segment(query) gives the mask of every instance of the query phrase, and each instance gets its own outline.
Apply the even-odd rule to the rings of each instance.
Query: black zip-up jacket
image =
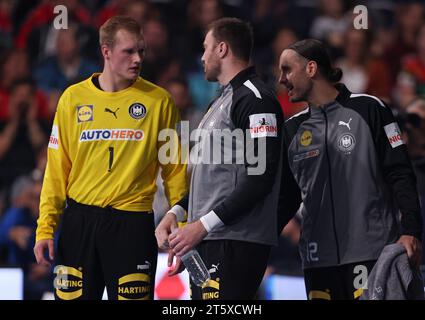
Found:
[[[214,101],[198,127],[206,134],[198,146],[203,158],[222,158],[230,155],[230,163],[199,163],[193,165],[190,183],[190,194],[177,204],[188,210],[188,222],[196,221],[213,210],[224,224],[209,233],[205,239],[210,240],[236,240],[271,245],[277,244],[277,207],[278,203],[281,171],[281,158],[283,114],[275,94],[262,82],[252,66],[239,73],[223,88],[219,97]],[[223,148],[214,149],[215,134],[219,132],[228,138],[239,129],[245,136],[245,148],[235,143],[230,149]],[[237,149],[244,151],[245,155],[240,163],[237,158]],[[253,156],[258,156],[258,163],[254,163]],[[260,142],[265,149],[260,148]],[[254,146],[251,151],[249,145]],[[256,174],[252,173],[260,168]]]
[[[337,86],[339,93],[335,101],[320,107],[311,106],[286,121],[285,152],[289,162],[289,167],[284,168],[280,200],[281,227],[289,220],[302,200],[300,211],[303,218],[302,234],[300,242],[300,248],[304,268],[333,266],[377,259],[384,246],[397,240],[400,235],[412,235],[421,239],[422,223],[416,185],[416,179],[397,124],[389,108],[378,98],[363,94],[352,94],[343,84]],[[296,183],[291,180],[289,170],[293,173]]]

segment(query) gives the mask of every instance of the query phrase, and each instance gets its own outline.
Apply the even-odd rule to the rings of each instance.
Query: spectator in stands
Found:
[[[279,65],[279,59],[282,51],[298,40],[297,36],[292,29],[285,27],[280,28],[275,37],[272,44],[272,55],[267,59],[269,64],[262,74],[262,78],[265,78],[267,84],[275,89],[277,93],[277,97],[284,113],[284,117],[288,118],[306,108],[306,104],[302,102],[293,103],[289,99],[286,87],[278,85],[278,79],[280,74]]]
[[[347,88],[354,93],[366,92],[388,101],[390,96],[391,87],[390,76],[387,66],[381,60],[374,57],[370,50],[373,39],[373,34],[367,30],[358,30],[351,28],[344,34],[344,56],[335,63],[343,72],[342,82],[346,84]]]
[[[425,9],[423,4],[418,1],[411,1],[407,2],[399,2],[395,9],[395,15],[396,21],[393,32],[395,35],[392,45],[387,50],[385,54],[387,67],[390,71],[392,86],[394,86],[396,82],[397,76],[400,70],[401,66],[402,57],[415,52],[417,42],[416,36],[421,26],[424,22],[424,17]]]
[[[105,22],[110,18],[116,15],[127,15],[133,18],[139,23],[143,25],[144,21],[148,19],[148,17],[157,17],[158,12],[156,11],[154,6],[149,1],[145,0],[113,0],[107,2],[105,6],[100,10],[99,10],[95,16],[95,23],[94,27],[98,28]]]
[[[350,29],[344,33],[344,55],[336,64],[343,72],[343,78],[341,79],[346,85],[349,90],[355,93],[365,92],[368,84],[368,72],[367,68],[368,50],[370,40],[365,30]]]
[[[169,49],[169,36],[168,31],[165,25],[161,20],[156,19],[152,19],[144,22],[143,32],[147,47],[145,58],[143,62],[142,77],[149,81],[163,85],[169,79],[163,79],[171,65],[174,60],[173,58],[173,54]],[[177,76],[179,72],[178,73],[173,76]]]
[[[9,118],[0,120],[0,170],[1,184],[4,189],[11,185],[15,178],[23,174],[28,174],[35,166],[35,155],[40,148],[47,142],[47,135],[49,131],[49,125],[42,119],[37,116],[35,85],[31,80],[26,79],[15,82],[12,86],[9,102]]]
[[[12,188],[12,204],[0,221],[0,245],[7,247],[7,264],[21,267],[24,272],[24,299],[41,299],[44,292],[48,291],[52,291],[52,280],[51,271],[49,267],[36,264],[34,255],[32,249],[35,243],[35,234],[41,186],[41,180],[34,181],[30,176],[22,176],[16,180]]]
[[[50,114],[54,115],[57,102],[56,100],[66,87],[83,79],[88,77],[98,70],[97,64],[83,57],[80,53],[80,46],[77,37],[77,25],[70,25],[68,29],[64,29],[59,31],[56,43],[57,50],[55,55],[48,58],[37,67],[36,72],[36,77],[38,85],[50,98],[49,108]]]
[[[187,46],[186,49],[190,56],[201,56],[203,52],[203,40],[209,24],[223,15],[223,11],[219,1],[217,0],[191,0],[188,4],[187,8],[188,12],[187,28],[185,36],[187,37]]]
[[[77,0],[64,0],[60,1],[54,0],[46,0],[41,3],[29,13],[27,18],[20,28],[16,40],[16,47],[27,49],[32,63],[41,61],[51,55],[56,53],[56,39],[59,30],[55,28],[53,21],[57,15],[54,12],[54,7],[59,4],[67,7],[67,14],[68,22],[74,21],[82,26],[89,28],[91,21],[91,15],[83,5]],[[93,46],[88,52],[98,52],[93,49],[97,46]],[[91,39],[91,42],[96,40]]]
[[[23,176],[17,178],[12,187],[11,198],[11,207],[7,209],[5,214],[0,223],[0,244],[8,246],[8,258],[7,262],[12,265],[22,265],[26,271],[28,263],[34,261],[31,244],[29,244],[31,236],[34,236],[34,232],[36,224],[36,217],[38,213],[38,209],[35,205],[32,193],[33,186],[33,182],[29,176]],[[31,211],[35,210],[35,217],[33,217]]]
[[[209,102],[217,96],[218,84],[207,82],[204,78],[204,73],[203,66],[201,62],[201,56],[203,52],[203,41],[209,23],[219,18],[223,15],[223,8],[218,0],[192,0],[188,3],[187,10],[187,28],[182,38],[183,47],[186,52],[186,57],[183,62],[187,70],[187,79],[191,96],[192,96],[195,107],[204,112]]]
[[[18,80],[30,77],[30,69],[28,61],[28,57],[25,50],[12,48],[5,52],[3,56],[0,60],[0,118],[3,121],[9,119],[9,97],[12,84]],[[50,120],[48,109],[48,102],[47,98],[40,90],[36,90],[36,104],[38,117],[46,120],[46,121]]]
[[[189,128],[190,132],[198,127],[198,125],[204,114],[204,113],[196,109],[193,105],[188,86],[187,82],[183,79],[179,78],[173,78],[166,84],[165,88],[169,91],[181,113],[181,117],[183,121],[189,121]]]
[[[250,8],[250,12],[246,16],[252,24],[254,32],[255,46],[254,52],[261,54],[265,51],[269,51],[270,44],[273,40],[278,24],[286,20],[282,16],[285,14],[282,9],[284,5],[282,1],[268,0],[256,0],[244,6]]]
[[[152,16],[157,14],[156,10],[153,9],[155,9],[148,1],[140,0],[133,0],[131,1],[130,1],[124,6],[122,10],[124,15],[127,15],[131,17],[141,24],[143,26],[146,21]]]
[[[423,24],[419,30],[416,43],[416,54],[406,55],[402,61],[402,68],[397,80],[397,90],[399,103],[401,107],[405,107],[419,96],[425,98],[425,24]]]
[[[313,38],[324,41],[334,48],[342,48],[343,44],[343,36],[345,32],[349,27],[352,21],[350,17],[346,15],[346,8],[343,0],[319,0],[319,8],[321,12],[312,23],[310,34]]]
[[[99,28],[101,26],[110,18],[116,15],[120,15],[123,13],[124,7],[131,1],[129,0],[110,0],[112,1],[107,1],[104,7],[102,8],[96,13],[95,14],[94,18],[95,28]]]
[[[16,0],[0,0],[0,51],[5,48],[9,48],[13,46],[13,37],[12,39],[13,34],[12,13],[13,9],[16,4]]]

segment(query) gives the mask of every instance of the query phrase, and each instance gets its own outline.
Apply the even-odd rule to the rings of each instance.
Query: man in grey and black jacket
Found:
[[[211,274],[211,279],[207,285],[201,288],[192,286],[192,299],[253,299],[260,284],[266,268],[271,245],[277,244],[277,209],[280,181],[283,115],[279,103],[274,94],[260,79],[256,74],[254,68],[249,66],[250,55],[252,50],[252,31],[248,24],[235,18],[223,18],[212,23],[205,38],[203,60],[206,79],[210,81],[218,81],[222,86],[221,95],[212,102],[198,129],[204,135],[198,145],[203,161],[193,164],[189,196],[171,209],[163,219],[157,228],[156,233],[159,246],[164,247],[167,242],[179,258],[195,246],[209,269]],[[172,228],[176,227],[176,217],[183,217],[188,208],[188,224],[169,236]],[[236,142],[229,147],[217,145],[216,140],[221,141],[220,134],[226,140],[235,138]],[[177,265],[173,274],[180,271],[178,258]]]
[[[287,87],[291,101],[308,101],[309,107],[286,121],[285,152],[290,167],[285,169],[283,181],[290,181],[289,177],[292,173],[296,183],[281,187],[280,212],[285,218],[280,222],[280,227],[286,224],[298,206],[303,219],[300,248],[303,264],[307,294],[310,299],[356,299],[363,293],[358,277],[363,276],[365,280],[385,245],[399,241],[404,246],[413,265],[419,265],[421,254],[421,240],[422,224],[415,178],[398,125],[388,107],[378,98],[364,94],[353,94],[342,84],[333,85],[341,79],[342,70],[332,68],[330,59],[322,43],[316,40],[309,39],[295,43],[283,52],[280,58],[280,82]]]

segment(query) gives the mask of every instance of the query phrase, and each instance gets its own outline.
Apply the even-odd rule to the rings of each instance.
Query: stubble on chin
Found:
[[[205,71],[205,79],[210,82],[217,82],[218,80],[219,68],[218,66],[215,68],[211,68],[208,70],[204,69]]]

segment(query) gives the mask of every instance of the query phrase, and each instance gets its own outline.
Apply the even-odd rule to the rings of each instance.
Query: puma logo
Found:
[[[105,107],[104,111],[109,113],[113,114],[116,119],[117,119],[117,117],[116,112],[120,109],[118,108],[114,111],[110,110],[112,109],[106,108]]]
[[[145,264],[141,265],[137,265],[137,270],[145,270],[150,269],[151,265],[152,264],[148,261],[145,261]]]
[[[343,121],[339,121],[338,125],[341,125],[345,126],[350,130],[351,130],[350,125],[350,123],[352,119],[351,117],[347,123]]]
[[[211,266],[213,267],[209,269],[209,273],[214,273],[218,271],[218,267],[220,263],[215,264],[217,265],[213,264]]]

